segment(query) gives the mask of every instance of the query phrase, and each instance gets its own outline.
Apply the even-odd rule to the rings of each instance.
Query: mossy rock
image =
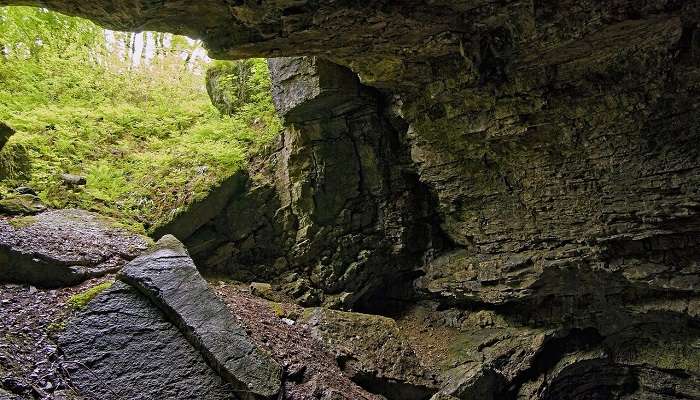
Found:
[[[37,222],[37,218],[34,216],[26,216],[24,217],[19,217],[9,220],[9,224],[14,228],[16,229],[20,229],[31,226]]]
[[[67,302],[69,307],[75,310],[80,310],[84,308],[87,304],[99,294],[113,285],[113,281],[106,281],[94,286],[87,289],[70,297]]]
[[[15,132],[10,126],[3,122],[0,122],[0,150],[3,148],[9,139]]]
[[[26,145],[13,141],[0,149],[0,179],[9,179],[16,180],[20,183],[27,180],[31,172],[32,167],[32,163],[30,159]]]
[[[38,197],[30,194],[25,194],[23,195],[18,195],[10,196],[1,200],[0,201],[0,214],[11,215],[32,215],[46,210],[46,206],[43,205]]]

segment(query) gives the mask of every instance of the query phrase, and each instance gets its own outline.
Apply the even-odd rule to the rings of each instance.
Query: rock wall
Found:
[[[495,313],[504,335],[477,347],[474,358],[456,366],[441,395],[462,398],[697,398],[700,297],[700,112],[700,5],[695,1],[674,0],[558,1],[425,0],[353,2],[345,1],[149,1],[89,2],[49,0],[40,4],[123,29],[163,29],[202,36],[216,58],[310,56],[271,61],[277,105],[288,125],[277,146],[250,171],[246,189],[230,199],[224,210],[185,239],[201,268],[241,279],[271,279],[301,303],[381,311],[392,299],[433,301],[437,310],[459,313],[465,334],[484,331],[467,316],[475,312]],[[533,330],[550,336],[534,348],[518,340]]]
[[[245,280],[276,280],[283,291],[307,305],[324,304],[335,307],[350,307],[360,299],[368,298],[398,278],[409,284],[424,255],[440,238],[429,193],[420,183],[409,158],[404,125],[392,120],[384,95],[360,84],[356,75],[342,67],[313,57],[274,59],[269,61],[274,84],[273,96],[277,107],[288,125],[275,148],[255,162],[259,163],[250,174],[248,190],[233,198],[225,210],[184,240],[201,269],[211,274],[222,274]]]

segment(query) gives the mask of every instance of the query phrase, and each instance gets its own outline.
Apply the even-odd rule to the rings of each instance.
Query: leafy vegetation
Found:
[[[269,76],[264,60],[245,60],[246,79],[228,79],[228,83],[246,86],[237,90],[246,96],[238,100],[229,115],[223,115],[212,105],[205,88],[203,72],[209,61],[194,56],[202,51],[198,43],[182,37],[149,32],[141,35],[141,52],[136,52],[137,42],[134,34],[105,31],[88,21],[28,7],[0,7],[0,121],[6,122],[17,131],[0,154],[0,190],[5,192],[22,185],[33,187],[46,204],[56,208],[75,207],[101,212],[139,230],[156,226],[207,194],[211,188],[244,166],[248,156],[269,142],[279,131],[280,125],[269,95]],[[63,186],[60,176],[63,172],[87,176],[85,188]]]

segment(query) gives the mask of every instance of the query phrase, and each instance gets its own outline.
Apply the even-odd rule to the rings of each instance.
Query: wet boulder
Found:
[[[85,311],[72,318],[58,340],[65,357],[64,364],[70,375],[72,384],[87,398],[110,400],[126,399],[139,400],[155,399],[188,400],[203,399],[214,400],[235,399],[232,390],[207,364],[202,356],[161,313],[152,303],[135,289],[119,281],[88,304]]]
[[[122,271],[119,278],[136,288],[165,314],[170,321],[180,329],[194,347],[198,349],[212,366],[246,399],[264,399],[277,397],[281,387],[282,370],[280,365],[266,352],[257,347],[222,300],[218,298],[209,285],[199,273],[184,247],[174,236],[166,235],[151,250],[129,263]]]
[[[126,262],[134,258],[149,246],[150,239],[128,231],[115,225],[113,221],[87,211],[67,209],[46,212],[38,215],[9,219],[0,219],[0,282],[24,283],[42,287],[58,287],[74,285],[87,279],[119,270]]]

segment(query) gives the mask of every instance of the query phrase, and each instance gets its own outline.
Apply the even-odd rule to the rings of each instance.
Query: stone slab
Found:
[[[245,399],[275,398],[281,387],[282,370],[269,354],[258,349],[230,312],[225,304],[219,299],[199,273],[184,247],[174,236],[166,235],[147,253],[133,260],[121,272],[120,279],[134,286],[160,308],[165,314],[184,334],[209,362],[226,380],[235,385],[241,397]]]

